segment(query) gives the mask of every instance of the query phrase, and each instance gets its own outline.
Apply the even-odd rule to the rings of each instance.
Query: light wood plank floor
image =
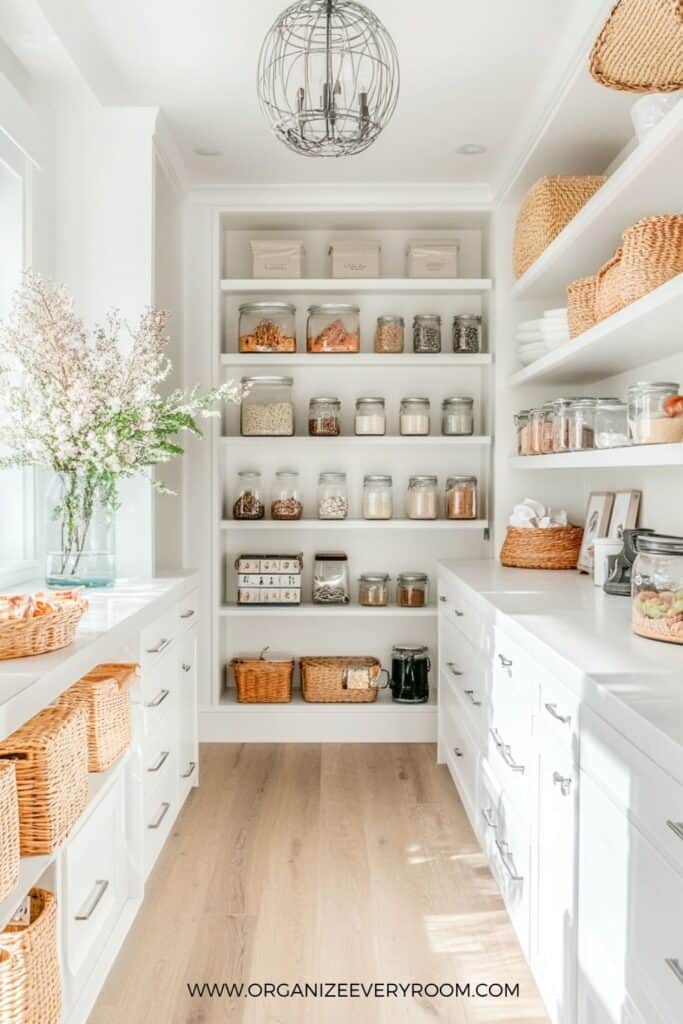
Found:
[[[90,1020],[90,1024],[355,1024],[395,1024],[443,1021],[455,1024],[547,1024],[547,1018],[498,893],[446,769],[435,764],[435,748],[430,745],[339,745],[204,745],[201,752],[202,786],[190,796],[149,882],[145,902]],[[204,981],[300,982],[311,981],[485,982],[520,983],[520,998],[461,999],[423,996],[414,998],[335,1000],[190,998],[186,984]]]

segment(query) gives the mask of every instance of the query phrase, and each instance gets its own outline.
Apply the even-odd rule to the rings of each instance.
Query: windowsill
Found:
[[[6,565],[0,565],[0,589],[3,589],[17,586],[24,582],[34,580],[41,575],[42,566],[40,562],[36,561],[24,561]]]

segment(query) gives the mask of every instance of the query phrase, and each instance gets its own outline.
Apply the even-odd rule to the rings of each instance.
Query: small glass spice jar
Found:
[[[423,354],[440,353],[442,344],[441,337],[441,316],[437,314],[418,314],[414,316],[413,329],[413,348],[414,352]]]
[[[238,475],[237,497],[234,502],[232,510],[233,518],[237,520],[259,520],[265,518],[265,504],[263,498],[261,479],[261,473],[257,471],[240,471]]]
[[[628,429],[628,417],[627,404],[618,399],[598,398],[595,414],[595,447],[599,449],[606,449],[630,445]]]
[[[399,428],[401,436],[427,436],[430,432],[430,400],[425,397],[406,397],[401,400],[399,418]]]
[[[345,519],[348,514],[347,480],[345,472],[320,472],[318,486],[318,519],[333,520]]]
[[[300,497],[298,472],[291,470],[282,470],[275,473],[275,484],[272,496],[271,507],[271,519],[276,520],[297,520],[301,518],[303,513],[303,504]]]
[[[389,589],[390,578],[388,574],[384,573],[363,573],[359,578],[359,605],[366,607],[382,607],[388,605],[389,601]]]
[[[373,474],[364,476],[362,507],[362,515],[365,520],[386,520],[391,519],[393,512],[392,487],[392,479],[390,475]]]
[[[313,436],[339,436],[341,432],[341,401],[335,397],[315,397],[310,399],[308,420],[309,434]]]
[[[438,517],[438,504],[437,477],[430,475],[417,475],[410,477],[406,502],[406,513],[408,519],[417,520],[432,520]]]
[[[357,399],[354,425],[356,436],[383,436],[386,432],[386,417],[385,400],[381,397],[365,397]]]
[[[446,518],[453,520],[472,520],[477,518],[477,477],[469,475],[458,475],[447,477],[445,498],[446,510]]]
[[[516,433],[516,454],[519,456],[525,456],[529,455],[529,428],[530,410],[520,410],[514,417],[514,422]]]
[[[473,409],[474,399],[468,396],[451,396],[443,400],[442,407],[442,434],[446,436],[465,436],[472,435],[474,428]]]
[[[424,607],[428,602],[428,592],[429,580],[425,573],[402,573],[397,576],[397,604],[401,607]]]
[[[572,401],[568,411],[569,437],[569,451],[579,451],[593,449],[595,445],[595,424],[596,400],[592,398],[578,398]]]
[[[570,436],[569,419],[569,410],[572,403],[573,399],[569,398],[558,398],[553,403],[553,416],[552,423],[553,445],[553,452],[562,452],[569,451],[569,440]]]
[[[378,316],[374,342],[375,352],[383,354],[400,353],[404,351],[405,329],[404,317],[391,315]]]
[[[542,446],[542,438],[544,415],[542,407],[531,409],[529,416],[529,426],[528,430],[529,444],[529,455],[536,455],[541,454]]]
[[[452,336],[454,352],[466,354],[482,352],[482,316],[477,314],[461,314],[454,316]]]

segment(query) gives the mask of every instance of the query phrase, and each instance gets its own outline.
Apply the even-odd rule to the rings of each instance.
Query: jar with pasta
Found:
[[[377,318],[374,346],[375,352],[383,354],[401,353],[404,349],[405,324],[403,317],[395,315],[384,315]]]
[[[470,475],[456,475],[447,478],[446,489],[446,517],[451,520],[472,520],[477,518],[477,477]]]
[[[397,604],[401,607],[417,608],[426,606],[428,602],[428,576],[423,573],[406,573],[398,574],[397,581]]]
[[[389,602],[390,576],[385,573],[362,573],[359,579],[359,605],[366,607],[385,607]]]
[[[296,306],[283,302],[250,302],[239,306],[239,352],[244,353],[296,353]]]
[[[301,518],[303,513],[303,504],[301,498],[299,486],[299,473],[293,470],[280,470],[275,473],[275,485],[273,490],[271,506],[271,519],[276,520],[297,520]]]
[[[340,304],[322,304],[310,307],[308,312],[307,335],[307,351],[313,353],[353,353],[360,351],[360,330],[359,309],[358,305]]]

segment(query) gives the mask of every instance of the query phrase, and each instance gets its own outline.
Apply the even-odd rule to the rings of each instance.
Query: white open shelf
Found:
[[[381,689],[375,702],[323,704],[304,701],[300,691],[296,688],[292,694],[292,699],[289,703],[273,704],[241,704],[237,702],[235,692],[231,690],[224,690],[221,697],[221,707],[233,709],[236,713],[247,714],[266,708],[282,715],[297,711],[315,715],[331,708],[341,714],[379,713],[398,710],[407,713],[433,714],[437,706],[437,687],[430,687],[430,700],[426,703],[409,705],[393,703],[389,689]]]
[[[221,291],[226,294],[265,294],[272,295],[322,293],[355,294],[400,293],[443,295],[455,293],[480,294],[491,290],[492,284],[491,279],[436,279],[390,278],[368,279],[332,279],[328,278],[272,279],[246,279],[222,279],[221,284]]]
[[[238,606],[234,604],[222,605],[219,610],[219,616],[240,618],[256,616],[265,617],[274,616],[279,618],[283,616],[304,618],[317,617],[324,618],[328,617],[351,618],[357,617],[370,618],[410,618],[417,617],[436,618],[438,610],[435,604],[420,608],[406,608],[393,605],[377,608],[364,607],[357,604],[345,605],[316,605],[309,603],[289,606],[284,605]]]
[[[512,457],[511,462],[512,468],[525,470],[554,469],[626,468],[683,466],[683,443],[671,444],[638,445],[609,449],[581,451],[534,456]]]
[[[491,436],[480,435],[448,437],[438,435],[425,436],[355,436],[313,437],[305,435],[288,437],[232,436],[222,436],[222,443],[231,448],[243,448],[252,449],[265,443],[271,450],[276,445],[278,447],[319,445],[319,450],[330,448],[398,447],[461,447],[466,448],[491,446]]]
[[[459,369],[491,366],[492,358],[490,353],[471,354],[444,352],[436,354],[419,354],[411,353],[389,354],[368,353],[330,354],[299,352],[290,354],[280,353],[222,353],[221,358],[222,365],[235,367],[246,366],[305,366],[309,368],[321,369],[331,367],[339,368],[374,367],[378,369],[399,367],[404,369],[427,368],[446,366],[454,370]]]
[[[298,531],[357,530],[361,529],[390,530],[414,529],[423,530],[483,530],[488,528],[489,524],[487,519],[463,520],[438,519],[434,520],[415,520],[404,518],[395,518],[388,520],[344,519],[338,520],[304,519],[297,520],[244,520],[224,519],[221,523],[221,529],[227,531],[254,531],[259,532],[272,530],[279,531]]]
[[[518,385],[530,383],[590,383],[680,352],[683,348],[683,274],[679,275],[576,338],[565,343],[513,375],[512,383]]]

